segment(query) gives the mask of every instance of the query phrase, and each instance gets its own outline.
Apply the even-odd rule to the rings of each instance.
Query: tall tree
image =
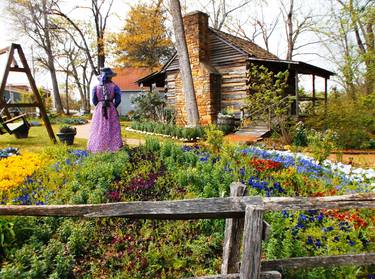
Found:
[[[280,0],[281,7],[281,11],[283,16],[286,35],[287,49],[286,60],[292,60],[296,49],[303,47],[309,44],[313,44],[317,42],[309,42],[305,44],[301,45],[297,47],[297,41],[300,37],[302,33],[306,32],[311,30],[313,26],[313,18],[311,13],[304,15],[300,18],[297,16],[299,8],[296,7],[294,0],[289,0],[289,5],[286,5],[284,0]]]
[[[368,94],[374,91],[375,75],[375,52],[374,50],[375,2],[367,0],[331,0],[328,4],[326,19],[316,28],[316,32],[321,39],[329,54],[327,58],[337,66],[338,80],[353,100],[357,99],[357,93],[361,91],[361,87]]]
[[[341,10],[349,19],[356,42],[357,49],[361,59],[365,66],[365,88],[367,95],[373,92],[375,88],[375,2],[370,0],[335,0],[339,3]]]
[[[58,86],[55,63],[55,58],[54,42],[56,34],[54,30],[55,26],[50,17],[51,10],[55,8],[57,4],[57,0],[43,0],[39,1],[35,0],[13,0],[8,2],[8,10],[13,20],[14,26],[24,35],[31,39],[38,48],[42,49],[44,53],[44,57],[41,57],[40,61],[45,61],[44,65],[49,70],[51,78],[53,90],[53,99],[55,108],[58,113],[64,113]]]
[[[199,117],[196,99],[193,82],[191,69],[190,64],[188,51],[186,41],[180,4],[180,0],[170,0],[170,12],[172,16],[173,20],[173,24],[175,37],[176,41],[176,47],[179,59],[180,70],[185,98],[185,103],[187,115],[188,125],[194,127],[199,126]]]
[[[105,63],[106,54],[105,47],[105,34],[107,26],[108,18],[109,18],[113,3],[113,0],[91,0],[91,5],[88,7],[83,7],[77,6],[76,9],[85,8],[89,9],[92,14],[93,18],[92,24],[96,34],[96,42],[95,40],[96,51],[97,52],[93,53],[90,47],[90,43],[86,37],[84,29],[78,20],[74,20],[66,13],[59,7],[52,10],[53,14],[59,16],[63,18],[74,28],[81,40],[79,43],[74,35],[70,33],[77,44],[85,53],[92,70],[95,75],[99,75],[100,68],[104,67]],[[96,64],[94,61],[96,55]],[[65,31],[69,32],[68,30]]]
[[[68,32],[63,32],[57,39],[58,56],[59,58],[57,61],[62,72],[71,77],[79,93],[80,97],[81,111],[89,114],[90,108],[90,85],[93,74],[93,72],[88,65],[89,63],[84,50],[77,45],[83,45],[82,41],[74,28],[68,23],[61,19],[58,23],[59,28]],[[86,38],[93,37],[92,31],[87,25],[85,29],[85,23],[80,23],[81,28],[85,30]],[[89,77],[89,81],[85,80],[85,77]]]
[[[208,2],[198,1],[203,9],[206,13],[210,14],[210,20],[213,28],[220,30],[224,27],[225,24],[228,20],[231,15],[237,11],[243,8],[255,0],[228,1],[224,0],[211,0]]]
[[[128,15],[122,32],[117,35],[114,41],[115,47],[115,51],[118,57],[116,62],[137,67],[141,66],[150,68],[152,70],[160,66],[160,63],[167,60],[172,55],[173,49],[171,40],[165,25],[165,12],[161,4],[162,1],[160,1],[149,4],[144,4],[144,3],[133,6]]]

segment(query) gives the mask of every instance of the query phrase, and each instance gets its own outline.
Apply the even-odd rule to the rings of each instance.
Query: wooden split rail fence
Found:
[[[122,217],[131,218],[175,220],[227,218],[226,223],[223,251],[223,258],[221,274],[212,276],[199,277],[200,279],[209,278],[239,278],[243,279],[272,278],[281,278],[279,271],[285,268],[303,268],[320,266],[343,265],[375,265],[375,253],[351,255],[294,258],[268,261],[261,261],[261,240],[267,237],[268,225],[263,220],[263,214],[267,211],[294,210],[375,208],[375,193],[358,194],[338,196],[320,197],[272,197],[268,198],[243,196],[246,187],[239,183],[232,183],[231,188],[231,197],[168,201],[147,201],[100,204],[76,205],[0,206],[0,215],[27,216],[84,217],[88,218],[101,217]],[[243,251],[241,256],[241,246]]]

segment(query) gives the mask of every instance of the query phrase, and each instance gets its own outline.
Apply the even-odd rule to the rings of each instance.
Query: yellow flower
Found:
[[[42,166],[42,160],[40,155],[28,152],[24,152],[22,155],[9,157],[4,159],[0,160],[0,192],[7,192],[12,190],[16,187],[23,183],[27,177],[33,175],[36,170]]]

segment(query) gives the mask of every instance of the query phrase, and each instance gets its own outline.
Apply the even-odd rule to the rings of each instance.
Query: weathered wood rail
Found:
[[[266,278],[281,278],[281,274],[277,271],[286,268],[301,268],[319,266],[342,265],[354,264],[359,265],[369,265],[375,263],[375,253],[319,257],[306,257],[267,261],[261,261],[261,245],[262,239],[266,238],[269,225],[263,221],[263,214],[267,211],[292,210],[326,209],[333,208],[345,209],[362,208],[375,208],[375,193],[358,194],[326,197],[280,197],[272,198],[250,197],[244,196],[245,186],[239,183],[232,183],[231,188],[231,197],[202,199],[167,201],[148,201],[79,205],[57,205],[19,206],[15,205],[5,206],[0,206],[0,215],[27,216],[84,217],[88,218],[107,217],[118,217],[150,219],[161,219],[174,220],[226,218],[226,224],[223,251],[223,258],[221,275],[207,276],[198,278],[239,278],[243,279]],[[241,256],[241,245],[243,252]]]

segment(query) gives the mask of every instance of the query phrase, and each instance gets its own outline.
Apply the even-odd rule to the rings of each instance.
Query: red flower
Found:
[[[250,165],[256,169],[257,171],[262,172],[268,170],[276,170],[280,168],[281,167],[281,163],[266,159],[260,159],[256,157],[253,157],[250,162]]]

